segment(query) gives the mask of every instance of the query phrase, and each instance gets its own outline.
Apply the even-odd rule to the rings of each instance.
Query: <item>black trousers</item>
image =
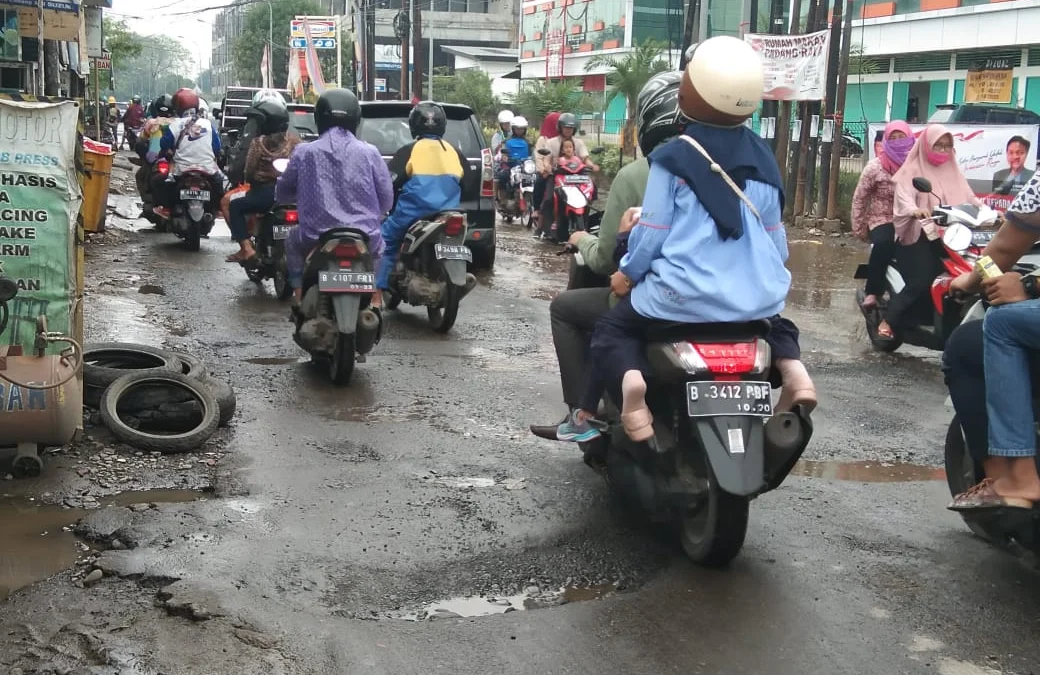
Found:
[[[905,288],[889,301],[886,319],[894,328],[915,326],[917,322],[912,315],[916,304],[926,299],[931,285],[941,269],[941,240],[929,241],[923,231],[918,241],[912,244],[896,246],[896,265],[905,283]]]
[[[876,227],[869,232],[869,238],[872,245],[868,263],[868,272],[864,294],[879,296],[884,293],[886,272],[896,253],[895,229],[893,223],[886,223]]]

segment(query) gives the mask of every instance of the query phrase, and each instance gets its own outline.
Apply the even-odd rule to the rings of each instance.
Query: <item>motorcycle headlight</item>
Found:
[[[525,173],[534,173],[536,170],[536,166],[534,160],[528,159],[524,161],[523,169]]]

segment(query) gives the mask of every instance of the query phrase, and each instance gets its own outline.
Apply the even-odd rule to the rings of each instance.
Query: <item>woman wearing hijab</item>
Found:
[[[864,241],[868,241],[873,245],[870,255],[863,307],[867,308],[877,306],[877,296],[884,292],[885,272],[895,253],[894,203],[895,191],[893,176],[904,163],[914,143],[914,137],[909,125],[903,120],[889,122],[882,133],[881,148],[875,159],[868,162],[862,173],[853,196],[851,213],[853,234]]]
[[[985,281],[976,270],[954,279],[951,289],[968,294],[983,292],[991,306],[982,322],[965,323],[953,332],[944,355],[944,370],[951,397],[973,458],[981,461],[985,479],[954,499],[949,508],[959,511],[975,511],[1002,508],[1031,510],[1040,500],[1040,481],[1036,460],[1036,420],[1032,403],[1038,374],[1037,354],[1040,350],[1040,287],[1036,276],[1023,276],[1010,270],[1040,237],[1040,174],[1036,175],[1023,187],[1005,215],[1005,221],[984,251],[1000,269],[1009,271]]]
[[[690,122],[681,136],[657,147],[649,156],[650,172],[640,215],[629,235],[627,250],[610,285],[621,301],[598,321],[591,339],[591,359],[595,373],[582,399],[579,422],[595,415],[602,387],[621,388],[621,420],[626,434],[637,443],[654,437],[652,414],[646,403],[646,372],[645,341],[648,330],[662,321],[695,324],[771,320],[773,328],[768,338],[776,366],[783,380],[782,406],[816,406],[816,390],[800,358],[796,327],[780,318],[792,277],[784,265],[789,252],[782,218],[783,182],[772,149],[743,123],[759,107],[764,87],[763,65],[757,53],[743,40],[719,35],[696,45],[680,85],[679,106]]]
[[[542,234],[541,211],[539,207],[543,202],[546,188],[552,176],[553,168],[553,159],[551,155],[540,155],[537,151],[544,148],[549,150],[549,141],[558,136],[557,122],[561,113],[553,111],[546,116],[540,128],[540,135],[536,141],[534,156],[538,173],[533,190],[533,203],[535,207],[535,217],[539,223],[535,237],[540,239]]]
[[[886,319],[879,324],[878,333],[881,337],[894,338],[893,329],[911,322],[905,316],[919,298],[928,292],[932,282],[942,268],[934,222],[921,222],[929,218],[934,208],[940,204],[981,204],[958,166],[952,134],[942,125],[934,124],[928,126],[916,141],[903,164],[892,178],[896,185],[893,211],[896,243],[896,262],[905,284],[904,289],[890,299]],[[918,192],[911,183],[916,176],[928,179],[932,186],[932,193]]]

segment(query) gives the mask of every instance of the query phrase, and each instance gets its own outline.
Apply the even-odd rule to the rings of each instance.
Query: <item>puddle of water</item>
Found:
[[[588,587],[565,587],[553,592],[542,594],[534,594],[522,593],[517,595],[497,597],[491,596],[466,596],[431,603],[415,612],[400,615],[396,618],[412,621],[421,621],[434,619],[479,617],[541,608],[574,602],[592,601],[609,595],[617,590],[617,584],[606,584]]]
[[[146,307],[133,299],[116,295],[92,294],[86,311],[87,331],[96,341],[118,341],[142,344],[161,345],[166,337],[164,330],[146,320],[145,315]]]
[[[259,357],[244,359],[244,362],[257,365],[285,365],[301,363],[309,363],[310,357]]]
[[[867,260],[867,251],[859,246],[829,241],[798,240],[789,242],[789,257],[787,265],[792,273],[792,286],[786,302],[793,307],[813,309],[827,309],[844,302],[845,295],[851,297],[859,283],[853,277],[856,267]]]
[[[889,463],[873,461],[849,462],[800,460],[793,469],[791,475],[798,476],[862,482],[913,482],[946,480],[945,470],[941,467],[935,467],[901,463]]]
[[[40,504],[29,499],[0,496],[0,594],[0,602],[13,591],[49,577],[73,566],[86,548],[72,532],[72,525],[89,512],[82,509],[67,509],[60,506]],[[138,504],[190,502],[204,498],[207,494],[203,491],[159,490],[127,492],[99,498],[100,505],[129,506]]]

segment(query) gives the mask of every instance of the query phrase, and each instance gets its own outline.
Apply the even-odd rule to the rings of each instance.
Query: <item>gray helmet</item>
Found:
[[[562,113],[557,120],[557,132],[562,134],[562,128],[569,127],[576,131],[578,127],[578,119],[573,113]]]
[[[683,125],[683,118],[680,112],[678,102],[678,94],[683,73],[674,70],[657,74],[649,80],[640,92],[637,99],[638,143],[644,156],[649,155],[655,147],[666,140],[679,134]]]

